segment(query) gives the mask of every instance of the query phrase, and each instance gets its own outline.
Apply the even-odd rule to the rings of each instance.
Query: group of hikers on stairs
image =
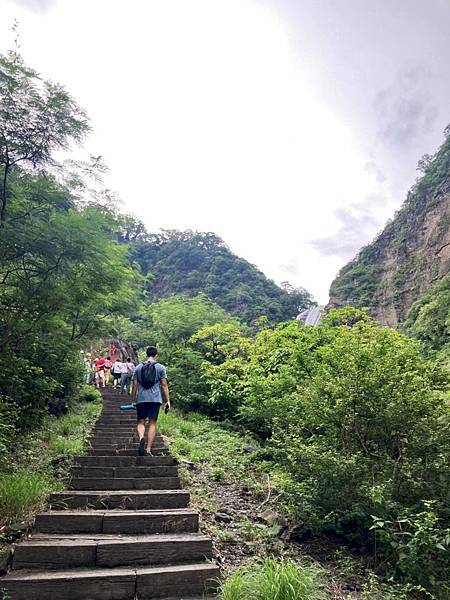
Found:
[[[117,360],[111,362],[111,356],[97,358],[93,363],[95,371],[94,382],[97,388],[104,388],[108,385],[111,372],[113,376],[113,388],[116,390],[119,380],[122,394],[126,392],[131,395],[132,401],[136,408],[137,414],[137,429],[139,440],[139,447],[138,452],[139,456],[152,456],[151,449],[156,433],[156,426],[161,406],[164,402],[164,409],[167,414],[171,407],[169,390],[165,366],[156,361],[158,352],[156,346],[149,346],[146,351],[147,360],[136,367],[129,357],[124,362]],[[90,358],[86,356],[86,368],[90,374],[92,367]],[[149,424],[147,439],[145,441],[145,426],[147,419]]]

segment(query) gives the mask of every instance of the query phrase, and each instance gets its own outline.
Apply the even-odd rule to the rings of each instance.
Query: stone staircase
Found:
[[[91,438],[91,447],[87,455],[77,457],[68,491],[51,495],[50,510],[37,515],[34,528],[28,539],[15,546],[11,571],[0,579],[0,599],[17,600],[136,600],[159,598],[174,600],[211,598],[217,587],[219,569],[212,561],[212,541],[199,532],[198,513],[189,509],[189,493],[181,488],[176,461],[170,456],[161,436],[157,434],[151,457],[137,457],[138,442],[135,433],[136,412],[120,413],[119,406],[124,400],[114,390],[105,390],[103,396],[103,410]]]

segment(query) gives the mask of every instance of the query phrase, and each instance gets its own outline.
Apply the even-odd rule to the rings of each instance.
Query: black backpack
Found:
[[[141,369],[139,374],[138,381],[144,389],[149,389],[155,385],[159,381],[156,368],[156,363],[146,361],[148,362],[143,363],[142,369]]]

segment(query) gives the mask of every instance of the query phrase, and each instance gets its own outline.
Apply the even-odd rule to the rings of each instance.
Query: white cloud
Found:
[[[12,2],[26,9],[39,13],[45,13],[48,11],[56,4],[57,0],[9,0]]]
[[[335,209],[349,210],[371,194],[390,193],[374,159],[361,152],[355,131],[320,98],[319,89],[310,87],[311,57],[291,45],[292,32],[277,18],[275,11],[253,0],[130,0],[126,3],[108,0],[59,0],[44,18],[0,0],[0,39],[4,39],[14,16],[19,16],[25,59],[45,75],[63,82],[91,115],[94,131],[85,150],[97,155],[102,153],[111,170],[108,184],[119,192],[127,209],[141,217],[149,228],[188,228],[214,231],[223,237],[229,246],[279,282],[285,279],[288,268],[293,284],[305,286],[325,303],[330,281],[342,264],[342,258],[311,245],[310,240],[326,239],[340,231],[340,222],[335,217]]]

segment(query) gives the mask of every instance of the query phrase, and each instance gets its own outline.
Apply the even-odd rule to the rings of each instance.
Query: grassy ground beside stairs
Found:
[[[17,438],[16,448],[2,457],[0,473],[0,557],[6,553],[8,544],[19,539],[28,528],[35,514],[44,507],[50,493],[63,489],[73,461],[73,456],[82,453],[92,429],[101,411],[102,404],[100,394],[91,388],[84,388],[80,393],[79,398],[69,403],[69,412],[61,417],[48,416],[38,430]]]
[[[293,540],[295,530],[289,522],[290,509],[285,492],[290,476],[270,460],[270,455],[254,440],[196,413],[184,415],[175,410],[159,418],[159,429],[169,443],[172,454],[180,461],[180,472],[186,486],[191,492],[193,506],[200,512],[202,530],[213,538],[215,554],[226,577],[221,596],[222,600],[292,600],[315,599],[344,600],[358,599],[383,600],[402,600],[410,597],[403,589],[380,579],[344,548],[326,539]],[[265,595],[271,589],[270,596]]]

